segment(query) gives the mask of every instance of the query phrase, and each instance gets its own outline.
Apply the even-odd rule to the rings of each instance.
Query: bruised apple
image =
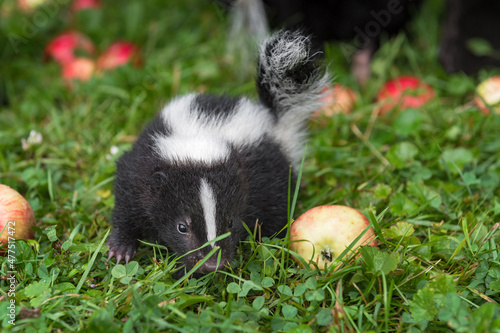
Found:
[[[426,104],[431,99],[434,97],[434,91],[431,86],[415,76],[406,75],[404,76],[400,76],[387,82],[380,91],[377,97],[377,101],[380,107],[379,111],[382,116],[396,107],[400,110],[404,110],[410,108],[419,108]]]
[[[34,232],[32,228],[35,224],[35,219],[33,211],[28,202],[18,192],[6,185],[0,184],[0,253],[4,252],[10,236],[11,241],[17,239],[33,239],[34,235]]]
[[[500,114],[500,76],[494,76],[485,80],[478,85],[476,91],[476,95],[474,101],[478,108],[485,114],[489,114],[491,109],[494,113]]]
[[[353,90],[346,86],[339,84],[334,84],[332,87],[325,89],[324,93],[327,93],[322,99],[323,104],[324,102],[322,109],[317,113],[322,113],[327,116],[332,116],[332,115],[341,113],[346,114],[350,113],[353,110],[357,97]]]
[[[365,216],[357,210],[346,206],[336,205],[324,205],[310,209],[297,218],[292,224],[290,230],[290,249],[298,254],[307,261],[311,260],[321,269],[327,267],[334,262],[337,257],[349,246],[355,251],[358,247],[364,245],[377,246],[373,230],[371,226],[355,245],[351,243],[370,225]],[[316,267],[311,262],[311,268]]]
[[[117,41],[111,45],[100,56],[97,62],[97,68],[100,70],[109,70],[130,63],[136,66],[140,65],[141,61],[139,52],[139,48],[134,44],[130,42],[126,41]]]
[[[33,11],[35,9],[39,6],[49,1],[45,0],[17,0],[18,7],[24,11],[29,12]]]
[[[94,62],[90,59],[86,58],[75,58],[63,64],[62,73],[62,77],[66,80],[75,80],[86,81],[90,79],[95,70],[95,66]]]

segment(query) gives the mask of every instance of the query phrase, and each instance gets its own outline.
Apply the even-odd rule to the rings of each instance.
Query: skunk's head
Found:
[[[168,161],[162,160],[155,164],[155,169],[151,173],[142,201],[151,223],[151,238],[166,246],[180,256],[188,271],[207,255],[214,247],[218,247],[220,252],[213,255],[198,269],[197,273],[205,274],[222,268],[232,260],[240,238],[245,235],[246,231],[242,225],[243,215],[245,210],[247,186],[236,151],[227,145],[227,155],[212,163]],[[231,235],[214,243],[213,241],[218,237],[227,233]],[[205,143],[211,145],[216,144],[207,137]],[[201,249],[197,250],[208,242],[213,242]],[[170,142],[169,147],[174,147],[174,143]],[[205,145],[198,141],[196,145]],[[183,138],[184,143],[190,138]]]

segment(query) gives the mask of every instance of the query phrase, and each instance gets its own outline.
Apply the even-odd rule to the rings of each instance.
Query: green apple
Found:
[[[290,249],[298,254],[307,261],[312,261],[310,266],[314,268],[316,264],[318,268],[322,269],[332,264],[339,255],[347,248],[351,248],[351,252],[348,256],[360,246],[364,245],[377,246],[373,230],[371,226],[356,244],[352,244],[357,237],[370,225],[366,217],[356,209],[345,206],[337,205],[324,205],[310,209],[296,219],[292,224],[290,230]]]
[[[35,225],[35,219],[33,211],[28,202],[16,191],[8,186],[0,184],[0,253],[4,253],[6,248],[7,243],[11,244],[17,239],[32,239],[34,236],[34,231],[31,227]]]
[[[485,114],[489,114],[491,109],[494,113],[500,114],[500,76],[494,76],[485,80],[478,85],[476,91],[476,95],[474,101],[478,108]]]

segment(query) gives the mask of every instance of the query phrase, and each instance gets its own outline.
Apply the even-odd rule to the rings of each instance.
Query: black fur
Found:
[[[179,117],[193,117],[187,122],[179,125],[176,118],[168,120],[160,114],[143,131],[130,152],[125,153],[118,161],[115,184],[115,206],[112,217],[113,231],[107,243],[110,249],[109,258],[116,257],[118,262],[123,259],[127,262],[136,254],[139,238],[165,245],[176,254],[183,255],[182,262],[189,271],[213,249],[210,245],[196,251],[209,239],[200,192],[204,184],[208,184],[214,197],[217,236],[230,232],[230,236],[216,243],[220,248],[220,262],[215,255],[204,263],[197,272],[206,273],[219,269],[232,260],[239,240],[247,236],[242,221],[252,230],[257,222],[261,225],[262,236],[269,237],[280,232],[286,224],[288,190],[290,167],[296,164],[296,154],[302,154],[302,138],[304,133],[294,133],[303,130],[308,116],[319,106],[320,92],[326,82],[327,75],[320,77],[318,67],[312,65],[305,37],[290,32],[274,35],[262,48],[259,69],[266,73],[257,80],[261,101],[257,103],[251,103],[247,100],[224,96],[198,95],[184,97],[186,103],[170,104],[182,108]],[[192,136],[215,138],[214,145],[221,144],[220,149],[228,153],[217,160],[192,159],[188,160],[171,158],[157,149],[158,142],[171,142],[168,138],[183,138],[188,134],[188,142]],[[291,52],[282,45],[297,47],[296,62],[287,62],[287,67],[275,68],[269,67],[273,62],[268,57],[276,57]],[[235,115],[239,116],[238,128],[229,128]],[[186,126],[195,122],[196,131],[190,131]],[[175,110],[165,109],[169,116],[176,115]],[[267,90],[265,80],[272,82],[272,87]],[[168,141],[160,141],[158,137],[165,137]],[[166,149],[175,149],[170,146],[161,146]],[[292,185],[296,178],[292,172]],[[276,84],[281,79],[285,84]],[[221,133],[212,133],[221,128]],[[297,101],[290,106],[290,101]]]
[[[201,113],[211,117],[226,117],[231,114],[234,110],[237,104],[239,99],[234,97],[226,96],[218,96],[210,94],[204,94],[195,96],[193,107],[196,107]]]

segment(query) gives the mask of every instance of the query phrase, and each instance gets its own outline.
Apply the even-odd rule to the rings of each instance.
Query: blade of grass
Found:
[[[289,249],[290,239],[290,228],[294,214],[297,200],[299,191],[300,185],[307,149],[307,145],[306,144],[303,154],[298,172],[297,177],[292,203],[290,204],[291,185],[292,173],[292,169],[290,168],[289,180],[288,195],[288,210],[287,223],[285,227],[287,231],[285,241],[285,246]],[[281,262],[282,265],[289,260],[289,253],[286,251],[282,251]],[[280,270],[280,281],[286,280],[286,270]]]
[[[300,184],[306,155],[307,147],[307,145],[306,145],[300,165],[297,176],[297,179],[294,191],[293,199],[292,200],[291,207],[289,207],[289,211],[288,218],[289,224],[294,215],[297,200],[300,187]]]
[[[90,259],[84,272],[82,275],[78,284],[74,291],[75,294],[78,294],[81,288],[86,280],[89,273],[98,255],[101,248],[104,244],[111,230],[112,229],[109,229],[104,236],[99,245]]]

